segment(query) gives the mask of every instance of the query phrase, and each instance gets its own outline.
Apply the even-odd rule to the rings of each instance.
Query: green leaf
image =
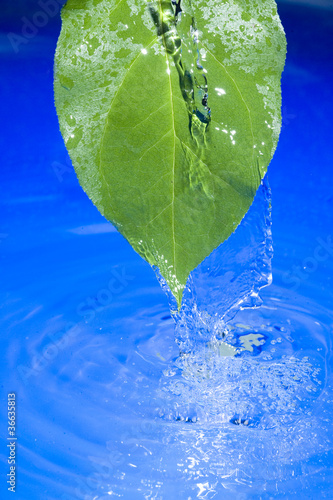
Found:
[[[280,79],[285,60],[286,42],[274,0],[181,0],[177,7],[169,2],[137,0],[68,0],[62,12],[62,28],[56,52],[55,101],[62,133],[81,185],[104,216],[112,222],[143,258],[160,269],[179,305],[189,273],[236,229],[251,204],[276,147],[280,130],[281,118]]]

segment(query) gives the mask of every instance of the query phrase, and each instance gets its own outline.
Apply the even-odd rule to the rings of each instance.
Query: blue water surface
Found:
[[[253,207],[233,236],[193,273],[187,293],[185,316],[180,317],[175,330],[167,298],[150,267],[99,213],[79,186],[62,140],[53,103],[53,57],[61,23],[56,2],[53,12],[21,41],[26,20],[34,20],[41,9],[39,2],[1,0],[2,30],[0,34],[2,115],[1,151],[2,159],[0,251],[1,273],[1,398],[0,411],[1,459],[1,498],[10,498],[6,475],[9,471],[7,439],[7,393],[17,394],[16,497],[20,500],[126,499],[233,499],[333,499],[332,274],[333,270],[332,79],[333,6],[331,2],[279,2],[279,11],[288,39],[287,63],[283,76],[283,125],[279,146],[268,171],[273,204],[270,215],[270,193],[267,179],[260,189]]]

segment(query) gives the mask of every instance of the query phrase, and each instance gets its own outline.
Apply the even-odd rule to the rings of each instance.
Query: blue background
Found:
[[[1,30],[0,35],[1,71],[1,218],[0,243],[1,287],[1,436],[7,437],[6,402],[8,392],[17,392],[18,473],[17,494],[18,499],[109,498],[101,485],[87,486],[86,481],[96,469],[94,457],[102,457],[95,475],[101,484],[114,474],[105,457],[106,444],[116,440],[115,429],[121,429],[129,440],[148,439],[159,430],[151,426],[147,432],[143,423],[128,437],[127,429],[141,418],[136,410],[141,391],[137,376],[129,370],[141,341],[150,350],[149,339],[155,338],[166,361],[176,355],[167,300],[151,269],[99,213],[79,186],[61,138],[53,102],[53,58],[60,27],[60,15],[54,16],[15,52],[7,34],[21,34],[24,16],[31,20],[40,8],[36,2],[1,0]],[[273,195],[274,286],[285,292],[286,301],[301,302],[304,311],[314,311],[325,326],[326,372],[323,382],[332,399],[330,343],[332,327],[333,213],[332,137],[333,19],[332,2],[310,5],[300,2],[279,2],[279,11],[288,39],[287,62],[282,81],[283,101],[283,127],[277,151],[269,169],[269,179]],[[265,492],[256,482],[254,492],[240,481],[230,498],[298,498],[332,498],[332,451],[329,445],[323,457],[313,461],[311,474],[296,468],[296,477],[302,478],[289,486],[281,478]],[[180,479],[164,476],[164,490],[156,486],[146,464],[146,497],[140,493],[131,475],[121,491],[123,498],[189,498],[190,491],[179,489]],[[6,498],[7,451],[2,443],[1,448],[1,498]],[[160,367],[152,364],[146,375],[153,381],[158,381]],[[324,241],[327,245],[326,259],[316,259],[316,248]],[[110,297],[104,294],[111,278],[118,290]],[[125,453],[110,446],[114,457]],[[307,350],[316,342],[314,337],[308,339]],[[129,402],[125,412],[121,404],[122,398]],[[56,340],[63,339],[63,344],[52,348]],[[227,490],[216,498],[229,498]],[[114,365],[116,383],[111,382]],[[269,301],[269,288],[263,294]],[[155,426],[154,413],[149,425]]]

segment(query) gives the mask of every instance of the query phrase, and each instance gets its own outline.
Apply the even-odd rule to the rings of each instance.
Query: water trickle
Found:
[[[177,1],[165,2],[156,5],[152,2],[148,5],[152,19],[156,27],[158,35],[166,51],[172,58],[178,73],[180,90],[188,111],[189,119],[189,128],[192,136],[196,141],[198,146],[202,146],[206,145],[205,132],[211,120],[211,111],[208,105],[208,85],[204,67],[201,65],[197,30],[194,16],[189,4],[184,12],[182,9],[180,0]]]
[[[216,338],[226,338],[227,324],[241,309],[257,307],[262,303],[258,291],[263,287],[271,283],[272,236],[271,231],[271,195],[267,176],[261,185],[251,208],[236,231],[191,273],[184,292],[181,310],[178,312],[177,304],[165,281],[157,270],[157,277],[162,287],[167,293],[172,314],[176,324],[176,337],[182,351],[191,351],[197,344],[209,342]]]

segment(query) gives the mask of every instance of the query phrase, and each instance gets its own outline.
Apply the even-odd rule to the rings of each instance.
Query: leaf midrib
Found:
[[[176,140],[175,121],[174,112],[173,95],[172,88],[171,75],[168,58],[168,56],[166,53],[166,58],[168,73],[169,84],[170,90],[170,100],[172,115],[173,144],[173,155],[172,178],[172,198],[171,205],[172,211],[171,215],[172,223],[172,232],[173,250],[174,272],[177,277],[176,266],[176,249],[175,226],[175,212],[174,208],[175,196],[175,167],[176,145]]]

